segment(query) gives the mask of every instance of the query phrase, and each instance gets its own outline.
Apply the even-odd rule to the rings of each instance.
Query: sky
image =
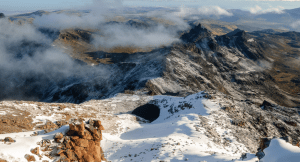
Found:
[[[117,0],[125,6],[139,7],[143,6],[148,7],[153,6],[158,7],[156,6],[165,7],[178,7],[182,6],[189,7],[214,6],[219,6],[226,9],[237,9],[250,10],[250,9],[258,6],[262,9],[278,8],[283,9],[289,9],[296,8],[300,7],[300,0]],[[32,11],[41,10],[49,10],[72,9],[76,9],[89,6],[93,4],[93,2],[98,0],[1,0],[0,11],[5,13],[20,12]],[[110,1],[108,0],[101,0],[104,1]]]

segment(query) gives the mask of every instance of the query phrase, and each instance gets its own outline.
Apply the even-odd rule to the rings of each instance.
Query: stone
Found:
[[[60,146],[57,146],[57,150],[56,154],[60,156],[59,162],[64,162],[73,161],[86,162],[99,162],[103,160],[106,160],[102,149],[100,146],[100,141],[102,140],[102,136],[101,129],[105,130],[104,129],[100,121],[96,120],[89,120],[88,125],[81,121],[79,124],[77,120],[73,120],[75,121],[68,125],[70,128],[66,134],[68,136],[63,136],[63,134],[57,134],[55,135],[55,139],[64,139]]]
[[[60,149],[58,149],[56,153],[56,155],[60,155],[64,153],[64,150]]]
[[[83,139],[77,139],[73,142],[78,146],[81,147],[88,147],[89,146],[88,141],[89,140]]]
[[[26,153],[25,158],[28,162],[31,161],[36,161],[35,157],[31,155],[27,154]]]
[[[265,108],[268,107],[272,107],[272,104],[269,102],[265,100],[264,100],[262,104],[260,105],[261,107],[264,106]]]
[[[36,155],[39,155],[39,147],[37,147],[33,149],[32,148],[31,153],[32,153]]]
[[[77,159],[74,152],[70,149],[67,149],[65,152],[68,158],[73,160],[77,160]]]
[[[62,133],[56,133],[54,137],[55,141],[58,143],[62,143],[63,141],[62,142],[63,137],[64,137]]]
[[[10,137],[5,137],[4,142],[15,142],[15,140],[14,140]]]
[[[3,159],[0,159],[0,162],[9,162]]]

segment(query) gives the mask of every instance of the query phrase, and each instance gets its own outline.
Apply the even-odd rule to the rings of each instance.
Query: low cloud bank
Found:
[[[18,25],[10,22],[6,19],[0,19],[0,87],[1,91],[0,95],[0,99],[41,99],[50,95],[44,93],[49,89],[61,88],[68,85],[60,85],[60,83],[66,83],[67,80],[72,80],[75,82],[82,81],[87,79],[91,80],[96,78],[97,78],[97,84],[100,84],[109,78],[108,69],[103,67],[93,67],[81,64],[80,64],[59,49],[55,48],[51,45],[52,41],[42,34],[33,26],[29,24]],[[90,76],[94,77],[91,79]]]
[[[300,27],[300,20],[298,20],[292,23],[291,24],[290,26],[295,29],[299,29]]]
[[[181,7],[179,11],[174,14],[182,17],[193,15],[208,16],[233,16],[233,14],[222,8],[218,6],[204,6],[206,7],[195,8],[191,8]]]
[[[48,28],[52,28],[60,30],[72,28],[91,29],[98,28],[101,23],[105,21],[104,17],[100,15],[98,16],[91,14],[75,15],[67,14],[63,14],[51,13],[53,14],[39,16],[34,19],[33,23],[34,25],[39,27]]]
[[[94,39],[93,44],[97,47],[101,46],[102,47],[111,48],[121,46],[126,46],[143,48],[152,47],[157,47],[169,45],[174,42],[176,42],[180,41],[175,31],[169,30],[165,27],[161,25],[156,26],[149,29],[142,29],[130,27],[123,25],[108,25],[103,28],[101,28],[101,33],[104,33],[101,35],[94,35]]]
[[[281,6],[275,7],[271,7],[266,9],[262,9],[260,6],[256,5],[255,7],[250,8],[249,12],[250,11],[252,14],[258,14],[273,13],[281,14],[286,13],[282,10],[285,8]]]
[[[133,21],[134,24],[130,24],[122,22],[112,22],[111,20],[116,16],[122,12],[122,1],[114,1],[110,3],[107,3],[103,1],[94,1],[94,5],[89,13],[68,14],[64,12],[60,13],[52,13],[36,17],[33,23],[37,28],[47,28],[61,30],[72,28],[89,29],[95,29],[92,36],[94,38],[92,43],[96,48],[101,47],[110,48],[122,46],[130,46],[140,48],[151,47],[149,48],[166,46],[179,41],[179,32],[186,30],[190,27],[184,20],[175,13],[163,11],[155,12],[149,12],[141,16],[150,20],[148,21]],[[152,18],[161,19],[163,22],[151,21]],[[143,24],[140,27],[135,24]],[[126,21],[130,20],[125,17]]]

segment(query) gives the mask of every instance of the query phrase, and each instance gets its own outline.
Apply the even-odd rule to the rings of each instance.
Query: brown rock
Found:
[[[101,130],[105,130],[103,126],[101,124],[99,129]]]
[[[74,152],[70,149],[67,149],[65,152],[68,158],[72,160],[77,160],[77,159]]]
[[[25,157],[27,160],[28,161],[36,161],[35,157],[31,155],[26,154]]]
[[[76,156],[77,156],[78,159],[82,159],[83,155],[84,150],[85,152],[84,148],[76,146],[74,148],[75,152],[74,150]]]
[[[101,159],[101,160],[106,161],[107,161],[105,157],[104,156],[104,152],[100,146]]]
[[[60,158],[58,162],[71,162],[71,160],[67,158],[67,156],[63,154],[60,154]]]
[[[5,137],[4,142],[15,142],[15,140],[14,140],[10,137]]]
[[[39,155],[39,147],[35,147],[37,148],[31,150],[31,154],[32,153],[36,155]]]
[[[60,155],[64,153],[65,151],[61,149],[58,149],[56,153],[58,155]]]
[[[100,130],[105,130],[103,126],[101,125],[101,121],[97,120],[95,120],[94,123],[94,127],[96,127]]]
[[[67,134],[68,136],[63,137],[64,139],[63,143],[61,143],[62,146],[56,148],[60,148],[62,150],[59,150],[60,160],[58,161],[65,162],[69,161],[88,162],[99,162],[102,160],[106,159],[104,158],[104,154],[100,146],[100,142],[102,138],[102,134],[101,129],[102,126],[100,121],[89,120],[89,124],[84,125],[86,124],[83,122],[79,123],[77,122],[81,120],[73,120],[74,122],[68,126],[70,126],[69,132],[68,130]],[[61,135],[57,135],[57,137],[61,138]]]
[[[92,156],[86,153],[83,155],[83,160],[86,162],[95,162],[95,161]]]
[[[68,122],[64,120],[59,120],[61,121],[57,121],[56,124],[58,127],[62,127],[63,125],[67,125],[68,123]]]
[[[95,160],[96,161],[101,161],[101,150],[100,146],[96,145],[94,141],[89,141],[89,147],[87,149],[87,153],[88,151],[90,155],[91,154]]]
[[[94,139],[93,138],[93,137],[89,131],[85,130],[84,132],[84,136],[82,138],[90,140]]]
[[[9,162],[3,159],[0,159],[0,162]]]
[[[88,140],[84,139],[77,139],[73,142],[78,146],[81,147],[88,147],[88,144],[89,146]]]
[[[61,133],[56,133],[54,137],[54,139],[62,139],[63,138],[63,134]]]
[[[52,122],[48,120],[45,125],[38,126],[37,128],[39,129],[43,129],[45,132],[46,133],[53,131],[59,128],[58,127],[58,126]]]
[[[74,141],[80,138],[78,137],[80,136],[73,136],[70,138]]]
[[[97,120],[95,121],[94,122],[94,127],[95,127],[99,128],[101,125],[101,121]]]

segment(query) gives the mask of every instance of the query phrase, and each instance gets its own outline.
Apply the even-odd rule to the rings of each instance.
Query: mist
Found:
[[[204,7],[197,8],[193,8],[181,7],[179,11],[174,14],[177,15],[181,17],[186,17],[191,15],[206,16],[233,16],[233,14],[222,8],[218,6],[202,6]]]
[[[300,25],[300,20],[298,20],[292,23],[291,24],[290,26],[294,29],[299,29]]]
[[[32,24],[28,22],[20,24],[8,21],[6,18],[0,20],[0,87],[3,93],[0,94],[0,100],[5,99],[23,99],[51,102],[68,102],[79,103],[94,98],[100,98],[108,94],[109,90],[121,82],[123,74],[120,74],[120,65],[107,65],[101,64],[94,66],[89,65],[79,60],[74,59],[62,49],[54,45],[55,38],[42,32],[40,29],[46,29],[52,31],[62,31],[68,29],[81,29],[91,31],[91,43],[96,49],[104,47],[107,48],[122,47],[145,48],[159,48],[164,46],[168,46],[180,41],[179,37],[181,32],[186,30],[190,27],[184,19],[173,12],[149,12],[141,16],[142,21],[137,18],[133,19],[125,16],[125,21],[121,22],[111,21],[117,16],[124,15],[122,1],[114,1],[108,2],[95,0],[93,5],[89,6],[89,12],[69,12],[65,11],[48,13],[41,16],[36,15],[33,19]],[[146,78],[155,75],[150,72],[145,74]],[[122,85],[124,89],[127,85]]]
[[[109,68],[100,66],[96,67],[89,66],[81,63],[81,64],[59,49],[52,46],[52,41],[40,32],[33,26],[29,24],[18,25],[10,22],[6,19],[0,19],[0,85],[2,92],[0,96],[0,99],[14,99],[47,100],[48,94],[45,94],[46,91],[49,91],[66,86],[71,86],[67,84],[63,85],[59,83],[66,83],[66,81],[71,79],[75,82],[83,82],[87,79],[91,82],[91,75],[93,79],[97,79],[97,84],[106,84],[106,80],[109,79]]]
[[[51,13],[51,14],[39,16],[34,19],[33,24],[38,27],[45,28],[50,28],[54,29],[61,30],[72,28],[89,29],[93,29],[98,28],[101,23],[105,22],[105,18],[101,15],[97,16],[90,13],[85,14],[81,15],[76,15],[61,13],[62,14],[55,13]]]
[[[258,15],[260,14],[273,13],[281,14],[286,13],[282,10],[285,8],[280,6],[276,7],[270,7],[266,9],[262,9],[260,6],[256,5],[255,7],[251,8],[250,7],[250,11],[249,9],[250,13]]]
[[[78,28],[87,30],[92,29],[99,32],[93,32],[92,35],[93,39],[92,44],[97,48],[101,47],[112,48],[122,46],[140,48],[151,48],[156,47],[167,46],[180,41],[178,32],[186,30],[189,28],[189,25],[181,18],[177,16],[172,13],[163,12],[155,13],[148,13],[144,16],[147,18],[158,18],[166,22],[165,24],[156,22],[155,21],[145,22],[134,21],[134,22],[142,25],[139,27],[134,24],[122,23],[109,23],[106,16],[101,13],[91,11],[91,13],[86,13],[82,15],[68,15],[64,13],[59,14],[55,13],[55,14],[44,15],[40,17],[36,17],[33,23],[37,28],[46,28],[58,30],[71,29],[76,29]]]
[[[122,46],[128,47],[145,48],[149,47],[150,48],[170,45],[175,42],[179,42],[178,34],[176,29],[169,29],[162,25],[158,25],[152,26],[148,28],[137,28],[122,24],[118,24],[116,25],[107,25],[101,28],[101,35],[94,35],[93,44],[97,47],[101,46],[102,47],[112,48]]]

